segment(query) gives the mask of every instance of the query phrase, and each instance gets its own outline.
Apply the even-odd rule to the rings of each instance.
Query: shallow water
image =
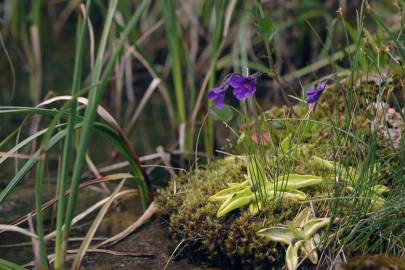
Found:
[[[133,196],[124,200],[124,203],[113,204],[112,208],[102,222],[96,234],[96,237],[107,237],[119,233],[135,221],[141,215],[142,211],[137,198]],[[0,207],[0,224],[9,224],[34,209],[34,201],[35,197],[32,185],[29,180],[22,186],[18,187],[4,203]],[[31,251],[32,247],[29,238],[15,233],[5,232],[0,235],[0,250],[1,258],[9,260],[18,263],[26,263],[34,258]],[[83,189],[79,195],[77,213],[82,211],[105,196],[88,189]],[[93,219],[97,213],[97,209],[83,221],[79,222],[73,231],[73,237],[84,236],[90,226]],[[54,193],[55,187],[51,182],[46,185],[45,195],[43,201],[44,203],[52,198]],[[52,207],[45,211],[45,216],[46,228],[50,228],[49,219],[50,215],[54,215]],[[24,243],[24,245],[11,248],[8,246],[14,244],[18,245]],[[26,227],[26,222],[19,226]],[[52,230],[54,230],[54,224],[52,224]],[[49,246],[53,246],[53,241]]]
[[[113,246],[106,249],[125,253],[131,253],[131,256],[120,256],[103,253],[88,253],[83,261],[81,269],[135,269],[163,269],[169,260],[172,248],[174,244],[169,239],[166,231],[155,219],[125,239]],[[134,222],[143,213],[136,197],[133,196],[126,199],[122,202],[112,206],[112,208],[102,222],[96,234],[96,237],[106,238],[116,234],[122,231]],[[16,233],[7,232],[0,234],[0,250],[1,258],[20,264],[24,264],[33,260],[32,246],[29,238]],[[9,223],[32,210],[33,208],[34,195],[31,184],[27,183],[22,187],[18,188],[6,202],[0,206],[0,223]],[[79,198],[79,207],[78,211],[82,211],[94,201],[101,199],[101,195],[88,190],[83,192]],[[72,237],[84,236],[92,221],[97,212],[90,216],[75,229],[74,228]],[[210,269],[194,266],[183,260],[169,263],[167,269]],[[48,184],[47,193],[47,200],[51,198],[52,191],[55,187]],[[80,242],[74,242],[70,247],[77,247]],[[52,247],[55,242],[51,242],[49,246]],[[132,256],[139,253],[140,257]],[[15,245],[11,248],[10,249],[10,245]],[[53,252],[49,249],[49,253]]]

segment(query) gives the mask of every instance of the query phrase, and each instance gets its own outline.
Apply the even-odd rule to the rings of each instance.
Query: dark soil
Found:
[[[130,253],[137,253],[140,255],[147,255],[144,257],[118,256],[106,254],[93,254],[89,253],[85,258],[82,264],[83,268],[81,269],[89,269],[111,270],[115,269],[124,270],[129,270],[164,269],[166,264],[169,260],[172,251],[173,243],[169,240],[167,232],[164,229],[156,220],[146,225],[136,232],[117,244],[109,248],[111,250]],[[189,269],[193,270],[206,269],[216,269],[214,268],[201,267],[190,264],[186,260],[174,261],[171,260],[168,264],[166,269],[170,269],[174,270],[179,269]]]

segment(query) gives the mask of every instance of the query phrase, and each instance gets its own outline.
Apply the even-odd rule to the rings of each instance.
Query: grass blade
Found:
[[[65,255],[64,251],[62,238],[63,234],[62,231],[63,221],[66,209],[65,208],[65,195],[68,179],[68,172],[70,168],[71,158],[73,151],[73,142],[74,128],[76,120],[76,115],[77,101],[75,96],[79,91],[81,87],[81,81],[83,58],[85,43],[85,37],[87,29],[88,18],[88,14],[90,11],[92,1],[88,0],[86,4],[85,14],[82,22],[79,21],[78,25],[75,63],[72,86],[72,103],[70,109],[70,113],[68,122],[67,133],[64,144],[59,187],[58,194],[57,214],[56,219],[56,228],[55,251],[55,258],[54,265],[56,269],[62,269],[63,267]]]
[[[180,50],[184,49],[180,41],[181,33],[179,29],[177,20],[176,11],[172,0],[161,0],[164,22],[164,27],[169,50],[170,58],[172,65],[172,77],[174,82],[174,86],[177,108],[177,120],[180,125],[185,125],[186,119],[186,111],[184,89],[182,73],[182,67],[181,54]],[[190,150],[189,144],[190,142],[190,137],[185,134],[185,138],[184,143],[180,142],[180,149],[185,150],[185,151]]]
[[[12,262],[1,259],[0,260],[0,269],[11,270],[27,270],[27,269],[23,267],[13,263]]]
[[[87,147],[90,141],[91,133],[95,118],[95,115],[99,99],[102,93],[101,86],[99,85],[89,93],[89,104],[86,108],[80,139],[77,156],[74,164],[74,168],[71,183],[71,194],[70,194],[67,206],[64,223],[65,225],[63,235],[63,240],[62,249],[66,251],[66,240],[69,236],[70,232],[70,226],[76,205],[80,178],[84,162],[85,155],[87,151]],[[110,31],[113,15],[115,11],[118,0],[110,2],[109,8],[100,43],[96,60],[95,67],[92,73],[91,81],[93,85],[98,83],[101,72],[102,58],[103,58],[106,44]]]

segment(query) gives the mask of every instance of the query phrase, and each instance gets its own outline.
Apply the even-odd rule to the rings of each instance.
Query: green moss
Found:
[[[229,158],[224,160],[212,163],[205,168],[173,179],[168,187],[160,192],[157,201],[161,208],[162,216],[169,219],[169,228],[174,238],[179,241],[185,238],[187,247],[183,252],[184,255],[199,261],[208,261],[218,266],[237,267],[243,266],[248,268],[280,264],[284,261],[284,249],[280,244],[269,242],[262,238],[257,236],[256,232],[264,226],[269,226],[285,222],[294,218],[301,204],[294,202],[286,202],[275,207],[271,204],[267,205],[260,215],[252,217],[245,208],[222,217],[217,219],[216,214],[219,204],[208,202],[208,197],[226,187],[229,182],[244,182],[246,171],[246,161],[236,158]],[[176,193],[172,192],[176,189]]]

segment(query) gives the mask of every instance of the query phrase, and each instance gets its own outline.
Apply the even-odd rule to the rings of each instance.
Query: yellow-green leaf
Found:
[[[301,248],[301,251],[305,257],[306,255],[311,262],[311,263],[316,264],[318,263],[318,254],[317,254],[315,242],[313,238],[310,238],[304,242]]]
[[[288,269],[291,270],[295,270],[297,269],[298,261],[298,251],[304,241],[305,240],[300,240],[302,241],[298,241],[294,244],[290,244],[287,249],[286,254],[286,264]]]
[[[287,228],[283,227],[268,227],[270,228],[265,228],[258,231],[256,235],[267,238],[270,240],[287,244],[291,244],[292,240],[295,238],[293,233]]]

